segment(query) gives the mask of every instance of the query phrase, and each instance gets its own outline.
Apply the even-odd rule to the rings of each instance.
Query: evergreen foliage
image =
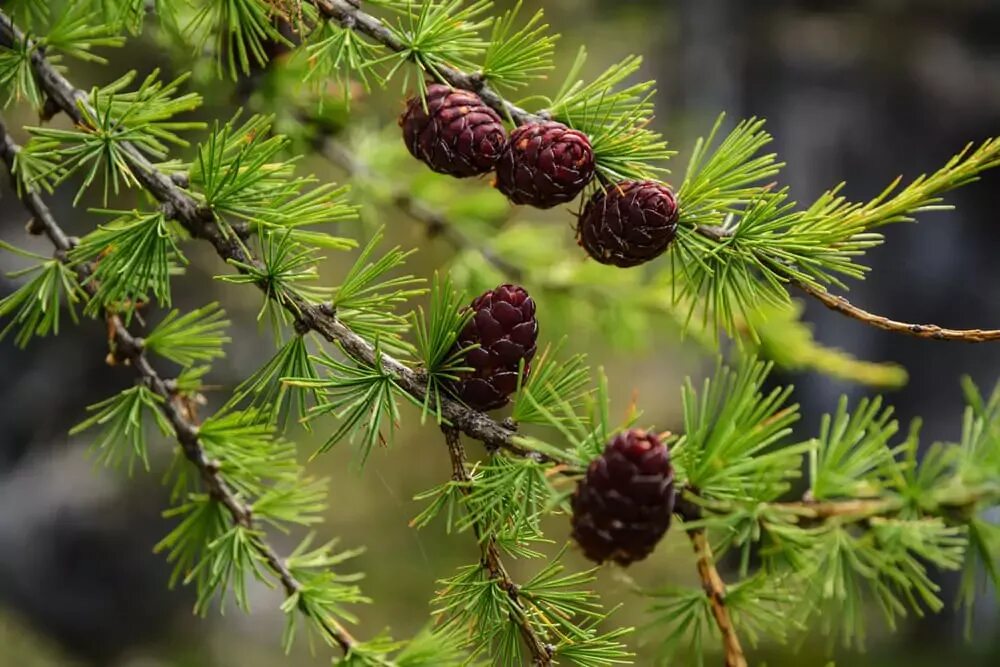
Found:
[[[961,441],[921,449],[916,426],[900,440],[898,424],[880,399],[841,402],[806,441],[793,436],[792,388],[765,389],[772,364],[820,371],[881,387],[905,382],[902,369],[860,361],[816,343],[788,292],[793,286],[819,293],[865,277],[864,252],[882,243],[881,227],[946,207],[942,196],[1000,163],[1000,139],[969,146],[932,174],[892,184],[870,202],[849,202],[836,187],[802,208],[775,179],[784,165],[765,151],[771,139],[759,118],[741,121],[726,133],[722,116],[695,147],[676,191],[682,218],[668,261],[632,273],[566,259],[563,242],[529,222],[492,228],[489,192],[459,197],[413,177],[387,188],[378,169],[348,159],[356,192],[300,174],[298,148],[343,140],[320,121],[331,98],[320,91],[288,117],[253,108],[206,125],[184,119],[205,100],[190,88],[271,75],[284,104],[302,83],[350,97],[353,83],[423,91],[429,80],[471,89],[512,124],[550,117],[590,136],[601,188],[626,179],[660,179],[673,152],[651,127],[655,82],[633,80],[641,61],[632,55],[586,81],[582,49],[552,96],[533,88],[553,70],[556,39],[540,11],[526,18],[519,5],[496,19],[492,1],[200,0],[190,3],[94,0],[62,3],[16,0],[0,9],[0,80],[6,109],[24,103],[48,118],[58,110],[72,117],[73,125],[27,127],[23,149],[6,135],[4,157],[22,200],[58,250],[53,259],[0,245],[35,264],[12,275],[27,280],[0,302],[0,315],[22,348],[84,314],[107,319],[113,361],[125,361],[137,372],[137,384],[96,404],[72,433],[93,432],[95,457],[107,465],[153,466],[151,435],[176,440],[169,528],[157,548],[174,567],[170,583],[194,586],[199,615],[230,600],[249,611],[248,586],[257,579],[285,590],[285,650],[303,633],[331,645],[341,665],[573,664],[594,667],[652,660],[591,590],[598,570],[568,571],[561,555],[549,559],[545,518],[566,514],[570,488],[618,430],[646,423],[635,405],[619,424],[611,416],[608,380],[581,355],[566,354],[553,334],[520,378],[509,421],[501,423],[460,403],[451,390],[469,351],[454,348],[468,316],[465,293],[517,279],[547,308],[546,326],[627,346],[652,328],[685,332],[714,354],[725,335],[738,341],[711,379],[681,388],[683,432],[665,436],[677,474],[679,527],[694,543],[704,587],[637,591],[651,600],[650,631],[666,655],[685,652],[701,665],[720,635],[731,665],[746,664],[738,639],[784,641],[812,627],[850,645],[864,644],[866,603],[875,603],[891,628],[904,616],[943,608],[936,572],[961,571],[959,602],[971,614],[984,580],[1000,596],[1000,530],[985,514],[1000,503],[1000,388],[985,396],[967,383]],[[294,423],[321,423],[329,436],[314,457],[343,441],[355,442],[359,466],[418,413],[442,429],[454,476],[417,496],[416,529],[441,521],[450,532],[470,534],[469,564],[441,581],[427,630],[404,642],[364,629],[367,640],[353,637],[354,606],[368,601],[347,565],[362,549],[314,541],[328,503],[326,482],[309,477],[291,438]],[[210,246],[229,265],[220,282],[258,287],[276,350],[209,415],[198,416],[207,365],[224,356],[229,321],[218,303],[187,312],[170,310],[143,339],[129,332],[142,305],[171,308],[171,283],[199,244]],[[211,51],[217,61],[210,79],[130,74],[86,92],[74,87],[67,60],[104,63],[108,52],[146,28],[193,54]],[[449,273],[426,281],[405,271],[408,248],[384,248],[379,230],[361,248],[338,227],[366,208],[399,207],[460,250]],[[68,241],[39,197],[64,183],[108,208],[92,210],[92,232]],[[350,267],[336,288],[318,279],[324,253],[350,253]],[[360,132],[366,161],[398,159],[378,133]],[[734,581],[714,595],[717,559],[732,551],[739,564]],[[509,559],[536,561],[532,578],[515,583],[503,563]],[[299,545],[285,557],[270,546],[270,530],[294,533]],[[482,460],[468,462],[461,435],[486,444]],[[165,380],[153,366],[155,356],[181,367],[177,379]],[[516,104],[500,95],[528,89],[533,95]],[[806,496],[787,499],[805,472]],[[120,204],[127,188],[144,193]],[[506,259],[517,247],[523,266]]]

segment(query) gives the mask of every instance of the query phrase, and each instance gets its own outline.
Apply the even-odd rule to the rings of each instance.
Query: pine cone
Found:
[[[456,391],[463,401],[474,408],[483,411],[495,409],[504,406],[516,389],[520,360],[524,360],[524,375],[529,374],[529,363],[535,354],[538,331],[534,301],[522,287],[506,284],[486,292],[473,301],[470,307],[474,315],[459,335],[456,345],[461,349],[478,343],[480,347],[468,351],[465,362],[474,369],[463,376]]]
[[[625,181],[595,194],[587,203],[578,221],[577,234],[579,244],[598,262],[623,267],[632,267],[648,261],[663,253],[675,237],[678,223],[679,211],[674,193],[666,185],[653,181]]]
[[[573,200],[592,179],[594,172],[594,156],[589,140],[585,134],[552,121],[521,125],[511,133],[509,141],[497,165],[496,187],[515,204],[525,204],[540,208],[548,208]]]
[[[428,86],[426,96],[426,110],[420,97],[411,98],[399,120],[407,148],[413,156],[427,164],[432,170],[460,178],[479,175],[492,171],[506,144],[507,134],[500,117],[474,93],[435,83]]]
[[[668,450],[654,434],[634,429],[618,435],[607,445],[603,453],[591,463],[584,478],[579,482],[572,500],[572,535],[588,559],[600,563],[610,559],[624,566],[645,558],[650,554],[669,527],[674,504],[674,474]]]

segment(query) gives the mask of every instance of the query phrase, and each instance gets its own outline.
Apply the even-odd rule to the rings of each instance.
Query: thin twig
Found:
[[[946,328],[933,324],[916,324],[897,321],[872,313],[852,304],[844,297],[831,294],[827,291],[798,281],[795,285],[831,310],[883,330],[931,340],[958,341],[974,343],[1000,340],[1000,330],[989,330],[977,329],[959,330]]]
[[[343,28],[350,29],[367,36],[395,52],[404,52],[408,50],[386,26],[382,20],[363,11],[357,5],[345,0],[310,0],[324,16],[334,21]],[[454,87],[476,92],[483,101],[503,116],[509,117],[515,124],[520,125],[545,119],[543,115],[531,113],[505,99],[487,83],[480,73],[468,73],[446,65],[435,65],[434,70],[444,81]]]
[[[930,340],[957,341],[978,343],[1000,340],[1000,330],[973,329],[963,330],[945,328],[934,324],[919,324],[902,322],[869,312],[850,303],[846,298],[832,294],[825,289],[796,280],[789,280],[790,284],[798,288],[830,309],[841,314],[871,326],[887,331]],[[696,233],[704,237],[720,243],[731,237],[733,233],[724,227],[700,225],[695,228]]]
[[[205,208],[191,194],[154,166],[136,146],[126,141],[117,141],[123,160],[133,171],[140,185],[160,203],[169,217],[176,220],[193,236],[207,241],[212,244],[220,258],[263,269],[261,262],[240,239],[223,232],[216,220],[214,212]],[[355,361],[370,366],[377,364],[374,347],[337,318],[334,312],[326,305],[314,304],[294,294],[279,300],[281,306],[294,317],[300,326],[317,333],[328,341],[336,344]],[[533,451],[516,442],[516,432],[485,415],[447,397],[441,397],[441,413],[443,418],[469,436],[491,447],[502,448],[521,456],[533,455]],[[92,109],[85,93],[75,87],[50,64],[39,49],[32,48],[31,62],[39,85],[53,103],[81,126],[87,126],[80,108]],[[380,357],[382,369],[391,375],[399,388],[421,401],[426,397],[427,383],[423,375],[411,369],[388,354],[382,353]],[[13,23],[7,14],[0,10],[0,43],[10,46],[23,43],[25,36]],[[269,298],[278,299],[265,285],[257,285]]]
[[[133,367],[146,387],[164,400],[158,406],[172,426],[185,457],[196,467],[210,496],[226,508],[234,524],[253,529],[252,508],[243,502],[221,474],[218,463],[209,458],[198,437],[198,425],[192,417],[193,413],[185,398],[170,388],[176,384],[162,378],[145,356],[142,338],[132,335],[118,315],[109,310],[106,315],[114,346],[113,359]],[[55,248],[60,261],[66,262],[73,243],[60,227],[48,207],[35,190],[27,187],[17,188],[14,172],[14,160],[20,148],[9,135],[2,118],[0,118],[0,154],[10,173],[22,202]],[[265,539],[255,532],[251,544],[279,579],[288,597],[297,594],[303,587],[288,568],[285,562]],[[347,654],[358,642],[336,619],[326,618],[321,621],[330,638]],[[93,297],[98,287],[88,279],[93,267],[81,265],[75,268],[84,289]]]
[[[688,532],[697,560],[697,567],[704,590],[708,598],[713,617],[722,637],[726,667],[747,667],[747,662],[726,603],[726,593],[725,584],[715,566],[712,552],[703,527]]]
[[[717,569],[704,526],[698,525],[685,529],[696,554],[696,565],[703,589],[708,599],[712,615],[722,639],[725,656],[725,667],[747,667],[747,662],[729,610],[726,603],[726,586]],[[698,496],[697,488],[685,487],[676,499],[675,512],[685,523],[695,524],[703,518],[703,505],[705,501]]]
[[[511,607],[510,617],[517,625],[524,641],[532,655],[532,664],[538,666],[547,666],[552,664],[552,649],[538,634],[530,622],[519,597],[518,587],[507,571],[502,561],[494,536],[490,535],[483,536],[482,527],[477,523],[473,523],[474,534],[481,546],[482,556],[481,564],[498,586],[504,590],[510,599]],[[471,481],[466,468],[466,457],[459,430],[444,425],[442,428],[452,465],[452,479],[462,484],[461,489],[464,494],[468,493],[467,484]]]

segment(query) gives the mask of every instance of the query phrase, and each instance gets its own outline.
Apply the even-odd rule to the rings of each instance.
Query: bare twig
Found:
[[[492,535],[484,536],[481,527],[478,523],[473,523],[474,533],[481,546],[482,554],[481,566],[488,571],[491,577],[507,594],[511,602],[510,618],[517,624],[524,641],[532,655],[532,664],[538,666],[547,666],[552,664],[552,649],[538,634],[530,622],[519,598],[518,587],[507,571],[500,557],[499,549]],[[466,485],[470,480],[466,467],[466,458],[459,431],[446,426],[442,427],[452,466],[452,479]],[[463,493],[468,493],[466,486],[462,486]]]
[[[850,303],[846,298],[832,294],[826,290],[800,281],[790,280],[789,282],[830,309],[841,314],[874,327],[888,331],[920,338],[935,340],[973,342],[987,342],[1000,340],[1000,330],[991,330],[975,329],[961,330],[945,328],[934,324],[919,324],[902,322],[869,312]],[[699,225],[694,229],[700,235],[720,243],[732,236],[732,232],[722,227]]]
[[[114,346],[114,359],[132,366],[145,386],[164,400],[158,406],[172,426],[177,440],[185,456],[197,469],[209,495],[226,508],[234,524],[253,529],[252,510],[228,484],[219,469],[218,463],[209,458],[198,437],[198,425],[191,416],[193,412],[186,403],[187,399],[170,388],[175,384],[162,378],[145,356],[142,339],[132,335],[118,315],[109,310],[106,315]],[[74,244],[60,227],[48,207],[35,190],[25,187],[19,190],[20,199],[56,249],[57,258],[65,262]],[[303,587],[288,568],[285,562],[265,539],[255,532],[251,539],[254,548],[279,579],[288,597],[298,593]],[[326,618],[321,621],[327,634],[346,654],[358,643],[349,632],[333,618]],[[0,118],[0,154],[13,178],[15,157],[20,148],[8,134],[2,118]],[[97,289],[95,283],[86,281],[93,268],[82,264],[75,268],[84,288],[93,296]]]
[[[747,667],[747,662],[728,609],[726,605],[726,593],[725,584],[715,566],[712,552],[703,527],[688,532],[697,560],[697,567],[702,584],[709,601],[713,617],[722,637],[726,667]]]
[[[176,220],[193,236],[207,241],[212,244],[220,258],[263,269],[259,259],[237,238],[223,232],[216,221],[214,212],[203,207],[191,194],[154,166],[137,147],[125,140],[117,144],[124,160],[134,172],[141,186],[159,201],[169,216]],[[327,340],[336,344],[353,359],[368,366],[377,364],[374,347],[339,320],[331,309],[324,305],[314,304],[294,294],[281,300],[281,306],[293,316],[301,327],[315,332]],[[522,457],[535,454],[517,442],[515,431],[453,399],[441,397],[441,413],[446,422],[456,427],[469,436],[491,447],[503,448]],[[33,69],[40,87],[59,109],[66,112],[76,123],[87,126],[80,108],[90,108],[86,94],[76,88],[51,65],[40,50],[31,48]],[[380,357],[383,370],[392,375],[397,385],[421,402],[427,393],[427,384],[423,375],[411,369],[388,354],[382,353]],[[10,46],[22,43],[26,36],[13,23],[8,15],[0,11],[0,43]],[[263,285],[257,286],[272,298],[277,298]]]
[[[830,309],[874,327],[888,331],[925,339],[970,342],[974,343],[1000,340],[1000,330],[989,330],[977,329],[959,330],[946,328],[933,324],[916,324],[897,321],[872,313],[850,303],[846,298],[832,294],[825,290],[803,283],[796,283],[797,287]]]

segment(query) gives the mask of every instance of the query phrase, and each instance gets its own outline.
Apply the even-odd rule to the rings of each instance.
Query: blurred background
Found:
[[[642,74],[659,82],[657,123],[680,154],[672,167],[679,176],[690,147],[724,109],[731,118],[766,116],[795,198],[807,202],[845,178],[848,198],[871,198],[895,177],[936,169],[968,142],[1000,135],[1000,3],[995,0],[675,0],[564,0],[550,4],[531,0],[524,8],[545,7],[547,20],[562,37],[556,50],[564,70],[580,43],[588,47],[590,75],[631,52],[645,56]],[[129,477],[96,467],[86,451],[87,441],[65,435],[85,414],[85,407],[133,381],[128,369],[108,367],[102,326],[88,321],[19,352],[9,338],[0,343],[0,625],[0,666],[225,667],[327,664],[331,653],[322,646],[311,656],[303,641],[288,658],[280,650],[280,593],[259,586],[252,591],[253,613],[193,618],[190,591],[167,591],[168,565],[151,548],[169,529],[160,514],[168,502],[155,474]],[[421,507],[412,496],[445,480],[450,469],[436,429],[418,426],[416,412],[406,411],[404,429],[360,471],[346,443],[310,464],[331,482],[331,509],[321,532],[347,548],[368,547],[353,565],[368,574],[362,588],[376,603],[357,610],[364,637],[390,626],[395,637],[408,636],[426,623],[436,581],[476,558],[472,537],[407,527]],[[405,154],[393,122],[402,106],[395,81],[390,90],[355,99],[349,115],[334,109],[338,138],[371,168],[371,179],[357,184],[365,220],[342,231],[362,238],[384,223],[390,242],[422,249],[409,263],[416,276],[447,266],[470,292],[499,279],[480,257],[457,254],[453,246],[370,190],[398,186],[447,212],[473,238],[492,238],[519,263],[548,262],[537,248],[517,246],[519,225],[541,226],[565,242],[567,264],[581,264],[565,209],[548,212],[513,210],[485,182],[458,185],[421,170]],[[870,279],[851,287],[854,303],[901,320],[959,327],[1000,327],[1000,172],[949,196],[958,209],[887,230],[888,242],[869,256]],[[543,339],[553,342],[572,329],[566,351],[583,351],[608,370],[615,406],[623,413],[636,396],[645,422],[665,430],[679,426],[679,385],[684,375],[704,376],[713,364],[713,355],[695,340],[681,340],[670,316],[636,315],[628,306],[590,302],[537,295]],[[963,404],[957,381],[966,373],[987,390],[1000,378],[1000,346],[925,342],[871,329],[808,303],[804,311],[818,341],[866,359],[901,364],[910,380],[887,396],[903,422],[923,416],[925,441],[958,439]],[[995,600],[983,599],[971,643],[962,639],[963,620],[950,611],[912,621],[890,634],[874,612],[866,653],[835,652],[841,665],[994,665],[1000,663],[1000,617]],[[183,310],[219,298],[233,319],[228,357],[212,370],[213,403],[270,357],[270,334],[256,323],[257,292],[211,280],[226,270],[206,248],[190,247],[191,267],[176,283],[175,300]],[[671,534],[653,557],[626,572],[603,569],[597,582],[607,604],[626,603],[611,619],[639,627],[648,623],[644,601],[627,592],[629,578],[644,586],[694,582],[694,568],[684,536]],[[159,65],[168,79],[187,68],[155,34],[132,39],[105,68],[71,63],[71,78],[85,89],[134,67],[144,74]],[[779,373],[774,382],[793,382],[805,416],[798,427],[807,438],[843,392],[857,398],[876,390],[807,371]],[[292,103],[262,96],[258,85],[213,85],[200,118],[228,118],[240,102],[282,114]],[[807,637],[798,653],[765,644],[751,653],[754,665],[826,665],[825,639]],[[5,181],[0,212],[0,239],[47,254],[45,243],[22,232],[27,215]],[[71,183],[49,200],[56,216],[72,233],[83,235],[99,219],[70,204],[76,187]],[[352,180],[341,166],[311,152],[303,166],[323,180]],[[656,628],[638,631],[629,641],[643,655],[638,664],[654,664]],[[349,264],[346,254],[328,260],[323,279],[335,285]],[[38,119],[26,111],[7,117],[19,142],[27,139],[18,129]],[[556,518],[547,529],[558,548],[568,535],[567,521]],[[296,434],[305,457],[321,442],[322,434]],[[21,268],[9,254],[0,254],[0,270]],[[538,564],[515,566],[515,578],[531,576]],[[585,561],[570,552],[566,564],[580,570]],[[15,283],[0,277],[0,296],[11,292]],[[944,599],[957,583],[946,577]],[[275,538],[286,551],[295,543]]]

